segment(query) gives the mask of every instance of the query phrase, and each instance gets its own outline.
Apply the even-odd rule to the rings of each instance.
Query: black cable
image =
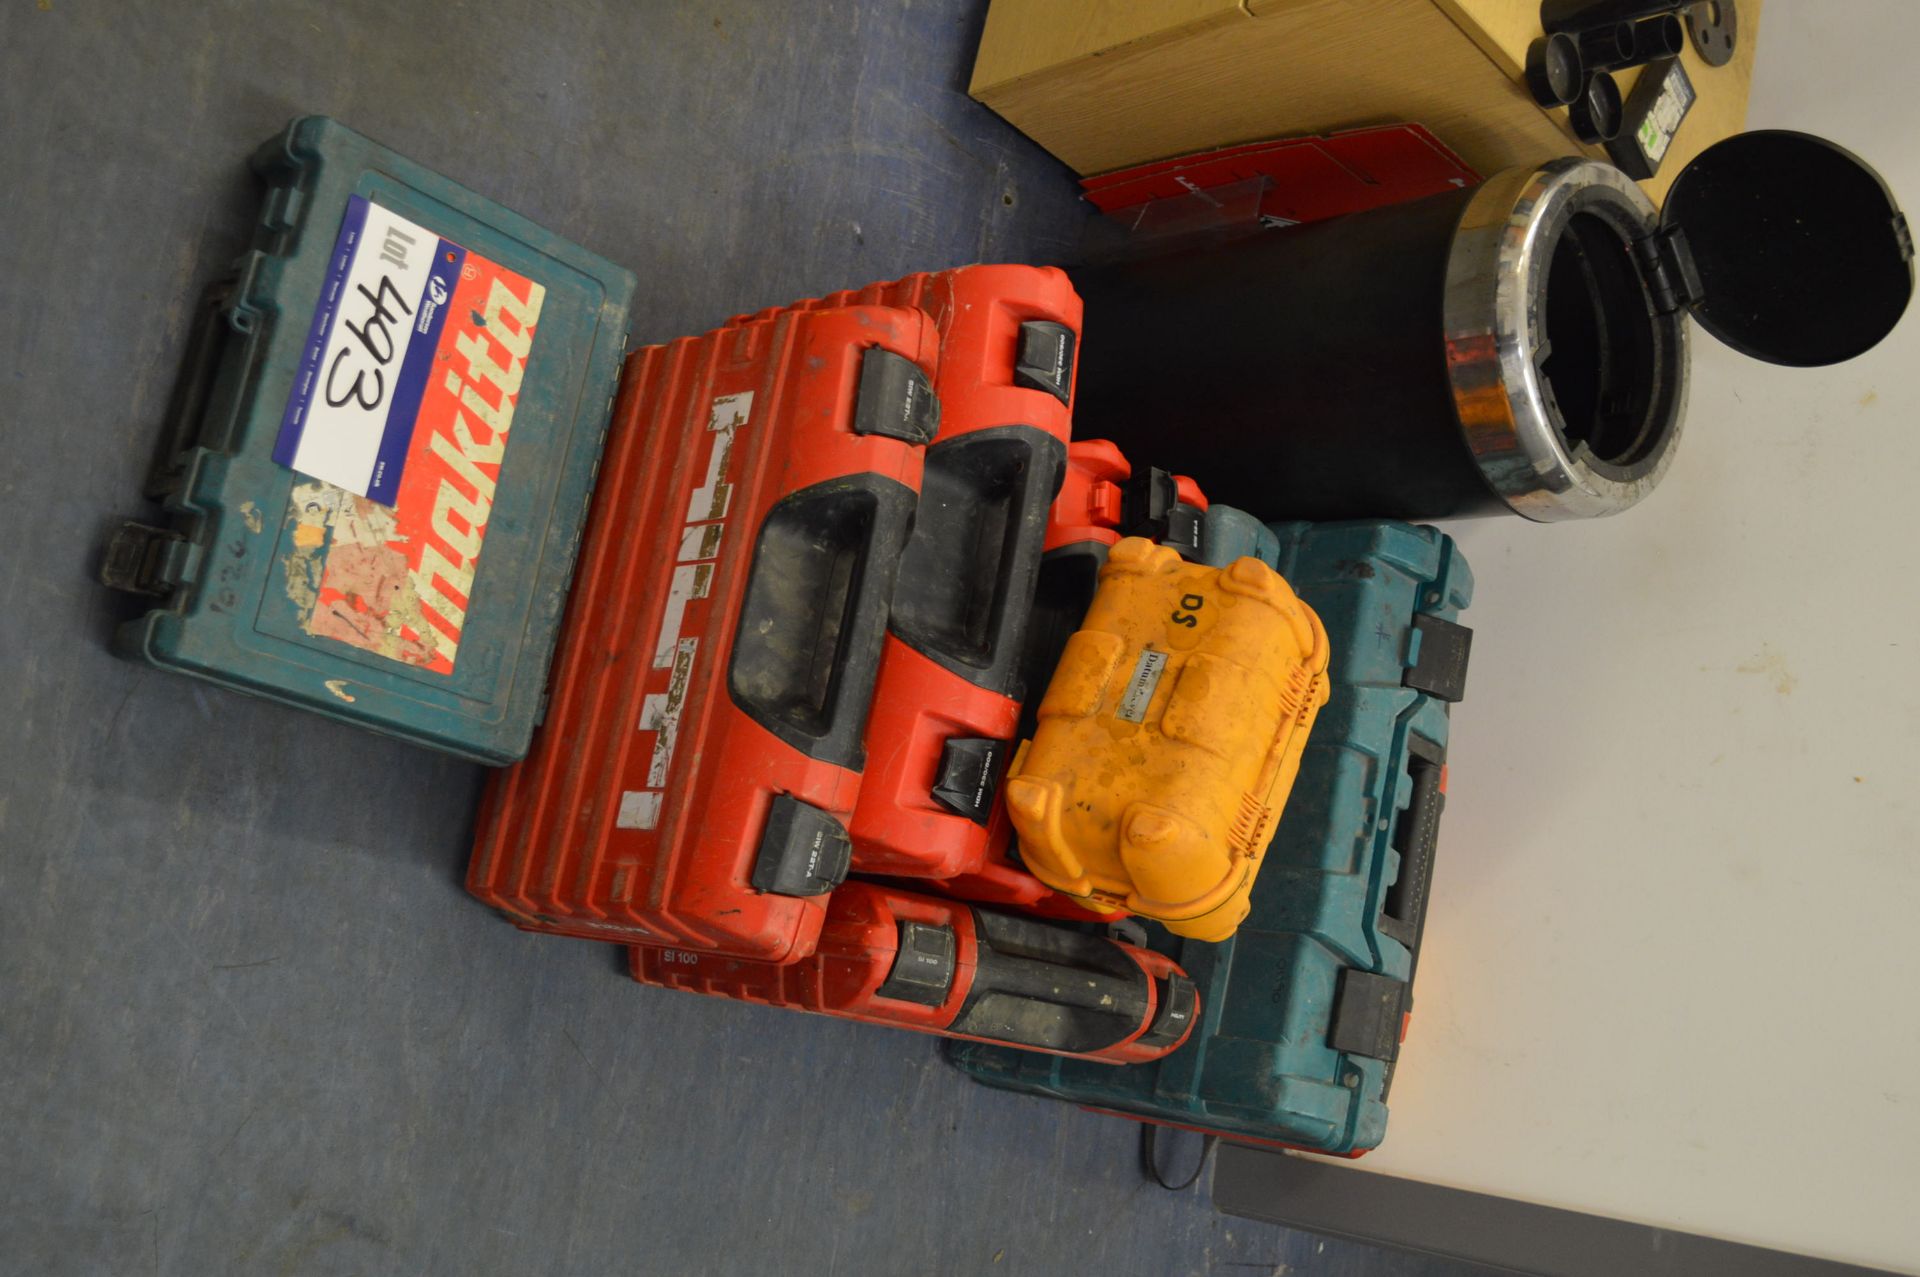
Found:
[[[1143,1123],[1141,1127],[1140,1156],[1143,1172],[1149,1180],[1170,1191],[1183,1191],[1193,1186],[1201,1176],[1218,1142],[1218,1136],[1211,1134],[1204,1135],[1199,1160],[1189,1177],[1178,1183],[1170,1183],[1161,1172],[1156,1159],[1158,1124]]]

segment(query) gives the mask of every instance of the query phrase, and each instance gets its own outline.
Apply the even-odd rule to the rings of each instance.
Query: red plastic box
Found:
[[[829,892],[847,871],[847,834],[863,766],[866,719],[898,566],[910,533],[926,443],[937,423],[938,330],[920,309],[854,306],[776,312],[629,356],[564,627],[545,722],[526,761],[496,774],[483,805],[468,888],[527,929],[626,942],[646,940],[779,963],[812,952]]]

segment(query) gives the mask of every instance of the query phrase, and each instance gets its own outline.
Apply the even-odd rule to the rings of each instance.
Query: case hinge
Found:
[[[1685,231],[1680,225],[1661,228],[1648,237],[1634,242],[1633,249],[1658,314],[1667,315],[1692,306],[1704,299],[1704,290]]]
[[[110,588],[143,595],[163,597],[169,594],[189,576],[192,547],[183,536],[170,530],[127,521],[114,534],[109,542],[100,571],[101,582]]]

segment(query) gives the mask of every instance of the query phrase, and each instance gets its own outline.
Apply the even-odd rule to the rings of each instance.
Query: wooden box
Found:
[[[1542,111],[1519,82],[1528,44],[1540,33],[1537,0],[992,0],[969,91],[1083,176],[1239,142],[1385,123],[1423,123],[1482,174],[1575,152],[1605,158],[1604,148],[1584,146],[1569,131],[1564,110]],[[1657,201],[1673,174],[1705,146],[1742,128],[1761,8],[1759,0],[1740,0],[1738,51],[1724,68],[1707,67],[1690,46],[1682,57],[1699,96],[1658,177],[1645,184]],[[1636,70],[1617,73],[1624,94],[1630,93]]]

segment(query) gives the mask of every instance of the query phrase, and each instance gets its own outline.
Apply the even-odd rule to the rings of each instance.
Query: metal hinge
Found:
[[[1633,250],[1651,294],[1657,312],[1666,316],[1704,300],[1704,288],[1684,229],[1678,225],[1660,228],[1650,236],[1634,242]]]

